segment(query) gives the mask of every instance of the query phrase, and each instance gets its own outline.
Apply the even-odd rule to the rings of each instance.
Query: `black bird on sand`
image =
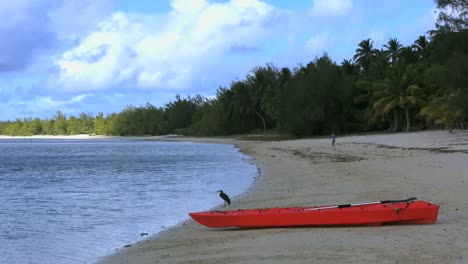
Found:
[[[226,203],[230,205],[231,202],[229,197],[225,192],[224,194],[223,190],[220,190],[216,192],[219,192],[219,196],[224,200],[224,206],[226,206]]]

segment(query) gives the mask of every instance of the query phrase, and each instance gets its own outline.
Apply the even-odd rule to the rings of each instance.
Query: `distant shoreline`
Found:
[[[97,135],[98,136],[93,136],[86,134],[81,134],[77,135],[42,135],[22,136],[16,136],[0,135],[0,139],[97,139],[106,138],[110,138],[112,137]]]
[[[21,136],[16,136],[0,135],[0,139],[63,139],[67,140],[84,139],[129,139],[158,140],[160,139],[173,137],[173,135],[157,136],[115,136],[99,135],[79,134],[77,135],[43,135]]]
[[[101,140],[112,139],[133,140],[156,141],[165,141],[169,142],[173,141],[180,142],[208,143],[219,144],[230,144],[239,147],[238,140],[233,137],[194,137],[190,137],[175,135],[148,136],[113,136],[95,135],[81,134],[79,135],[44,135],[22,136],[12,136],[0,135],[0,140],[4,139],[26,139],[33,140],[31,139],[50,140]]]

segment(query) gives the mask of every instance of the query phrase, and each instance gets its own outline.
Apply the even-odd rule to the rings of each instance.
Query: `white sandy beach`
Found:
[[[270,142],[188,138],[176,139],[204,142],[232,143],[240,146],[242,151],[252,156],[262,171],[262,176],[246,194],[234,200],[229,209],[291,206],[305,206],[408,198],[413,196],[441,205],[438,221],[432,225],[414,225],[370,227],[304,228],[286,228],[243,230],[237,229],[209,229],[189,220],[176,227],[103,258],[102,263],[422,263],[468,263],[468,191],[468,131],[457,131],[451,134],[446,131],[430,131],[409,133],[357,136],[338,138],[336,147],[332,148],[329,139],[307,139]]]

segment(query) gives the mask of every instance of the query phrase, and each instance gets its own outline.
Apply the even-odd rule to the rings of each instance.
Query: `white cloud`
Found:
[[[58,74],[51,82],[57,83],[59,87],[72,91],[97,90],[111,89],[123,82],[129,82],[141,89],[184,89],[189,87],[193,79],[201,79],[200,74],[207,65],[216,65],[223,67],[224,62],[219,60],[221,57],[228,56],[233,47],[243,46],[246,52],[257,51],[256,46],[264,41],[265,37],[277,33],[271,23],[277,18],[278,12],[275,8],[259,0],[234,0],[224,3],[209,3],[204,0],[190,1],[174,0],[170,2],[173,9],[163,20],[148,16],[128,15],[124,13],[116,13],[101,23],[98,29],[82,39],[76,47],[64,53],[56,62],[60,70]]]
[[[0,1],[0,16],[3,20],[0,24],[0,74],[3,72],[10,72],[22,70],[31,63],[37,51],[49,48],[53,43],[55,39],[51,25],[45,12],[54,5],[52,1],[45,0],[41,5],[38,1],[17,0],[19,1]]]
[[[41,96],[35,97],[32,101],[33,109],[47,109],[51,108],[60,109],[61,107],[70,105],[70,104],[82,102],[87,96],[85,93],[84,95],[80,95],[74,96],[67,100],[54,100],[49,96]]]
[[[6,117],[15,118],[37,117],[38,116],[45,117],[52,116],[58,109],[68,114],[71,112],[79,112],[83,111],[79,105],[90,95],[83,94],[64,99],[55,99],[50,96],[38,96],[31,98],[22,98],[14,96],[5,102],[0,102],[0,108],[6,110],[1,112],[1,116],[6,121]],[[72,111],[77,107],[78,111]]]
[[[73,39],[86,33],[95,27],[96,23],[109,15],[113,5],[114,0],[59,0],[61,1],[54,0],[60,3],[59,7],[51,11],[49,16],[56,34],[59,39]]]
[[[171,2],[171,6],[175,12],[180,13],[190,13],[195,14],[201,11],[208,6],[208,5],[207,1],[203,0],[193,0],[189,1],[183,0],[172,0]]]
[[[25,69],[33,63],[36,58],[55,49],[60,37],[66,33],[68,37],[72,34],[77,34],[94,23],[99,14],[102,14],[109,9],[111,0],[18,0],[14,1],[0,1],[0,16],[2,20],[0,27],[0,74],[3,72],[19,72]]]
[[[351,0],[313,0],[313,14],[319,16],[340,16],[346,14],[352,9],[353,5]]]

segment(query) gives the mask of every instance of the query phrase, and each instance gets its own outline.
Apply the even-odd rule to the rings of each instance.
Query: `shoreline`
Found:
[[[240,229],[211,229],[201,226],[190,219],[178,225],[100,259],[98,263],[307,263],[461,263],[468,260],[468,254],[464,249],[468,241],[468,197],[465,190],[468,185],[468,162],[468,130],[451,133],[444,131],[435,131],[338,137],[336,148],[331,148],[329,139],[303,139],[280,141],[246,141],[233,139],[175,138],[170,140],[182,141],[236,144],[244,154],[252,157],[262,172],[260,179],[244,194],[234,200],[229,209],[236,209],[335,204],[407,198],[413,196],[441,205],[438,221],[432,225],[414,225],[371,227],[316,228],[312,227],[238,230]]]
[[[428,131],[390,134],[354,135],[337,138],[336,147],[332,148],[329,138],[300,139],[280,141],[247,141],[234,138],[146,137],[118,137],[126,139],[232,144],[238,147],[241,152],[249,156],[261,171],[261,176],[242,194],[234,199],[229,209],[237,209],[336,204],[408,198],[414,196],[440,205],[438,221],[432,225],[409,225],[397,226],[318,228],[314,227],[241,230],[237,229],[209,229],[198,224],[189,218],[179,224],[97,260],[98,263],[318,263],[467,263],[468,254],[464,249],[468,243],[468,174],[468,130],[460,130],[451,134],[446,131]]]

